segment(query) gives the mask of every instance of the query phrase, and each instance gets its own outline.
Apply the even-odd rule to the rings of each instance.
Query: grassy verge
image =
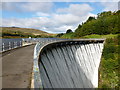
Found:
[[[94,34],[88,35],[81,37],[74,36],[76,35],[73,33],[67,33],[69,34],[65,34],[60,37],[63,38],[69,39],[76,38],[112,38],[117,36],[119,34],[114,34],[102,35]]]
[[[92,34],[92,35],[83,36],[82,38],[113,38],[117,36],[117,34],[113,34],[103,35]]]
[[[74,38],[74,33],[68,33],[63,35],[59,38],[71,39]]]
[[[117,88],[119,87],[120,89],[119,76],[119,68],[120,68],[118,56],[119,54],[118,55],[119,51],[118,50],[120,46],[118,43],[120,39],[120,35],[118,35],[118,36],[110,38],[107,38],[104,46],[102,57],[100,66],[99,71],[99,88]]]

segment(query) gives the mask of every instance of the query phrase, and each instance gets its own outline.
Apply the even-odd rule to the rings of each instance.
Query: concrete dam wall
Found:
[[[103,46],[104,42],[105,41],[101,39],[93,40],[87,39],[89,40],[69,40],[50,42],[46,42],[42,45],[43,44],[38,43],[35,48],[34,59],[34,88],[94,88],[98,87],[98,70],[102,53]]]

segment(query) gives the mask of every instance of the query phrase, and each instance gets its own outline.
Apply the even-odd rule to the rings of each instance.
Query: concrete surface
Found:
[[[32,68],[33,62],[33,56],[34,46],[36,45],[32,45],[28,46],[25,47],[21,48],[20,48],[13,50],[12,50],[8,52],[3,53],[2,58],[2,88],[28,88],[30,87],[31,79]]]

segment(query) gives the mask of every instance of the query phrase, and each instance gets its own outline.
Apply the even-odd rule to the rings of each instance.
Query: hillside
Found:
[[[120,32],[120,24],[119,26],[120,18],[119,20],[120,16],[120,10],[117,11],[113,12],[110,12],[112,11],[98,13],[96,18],[94,17],[92,17],[90,16],[87,21],[81,24],[79,24],[75,31],[76,32],[67,33],[59,37],[64,38],[78,38],[88,35],[102,35],[115,34],[119,34]]]
[[[3,39],[4,38],[18,38],[25,37],[23,38],[34,37],[32,38],[37,37],[52,37],[56,34],[51,34],[37,29],[27,28],[11,27],[0,27],[0,31],[1,29],[0,33]]]
[[[78,36],[82,36],[94,34],[104,35],[111,34],[116,34],[120,33],[120,27],[119,23],[120,19],[119,20],[120,14],[120,10],[116,12],[111,12],[111,11],[99,13],[97,16],[97,18],[91,17],[89,17],[87,21],[81,25],[80,24],[76,30],[75,29],[75,34]]]

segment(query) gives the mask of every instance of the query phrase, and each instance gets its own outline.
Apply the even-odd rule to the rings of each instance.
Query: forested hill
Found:
[[[97,16],[97,18],[93,17],[89,17],[87,21],[81,25],[79,25],[77,29],[75,31],[75,37],[77,34],[77,37],[79,37],[92,34],[106,35],[107,34],[116,34],[120,33],[120,24],[119,26],[120,18],[120,10],[116,12],[111,12],[111,11],[99,13]]]
[[[58,35],[58,37],[65,38],[80,38],[84,36],[91,35],[105,35],[112,34],[116,34],[120,33],[120,24],[119,26],[120,18],[120,10],[119,10],[115,12],[107,11],[109,12],[103,12],[98,14],[97,17],[92,17],[90,16],[87,21],[81,24],[79,24],[75,31],[76,32],[72,32],[64,34],[62,33]]]

